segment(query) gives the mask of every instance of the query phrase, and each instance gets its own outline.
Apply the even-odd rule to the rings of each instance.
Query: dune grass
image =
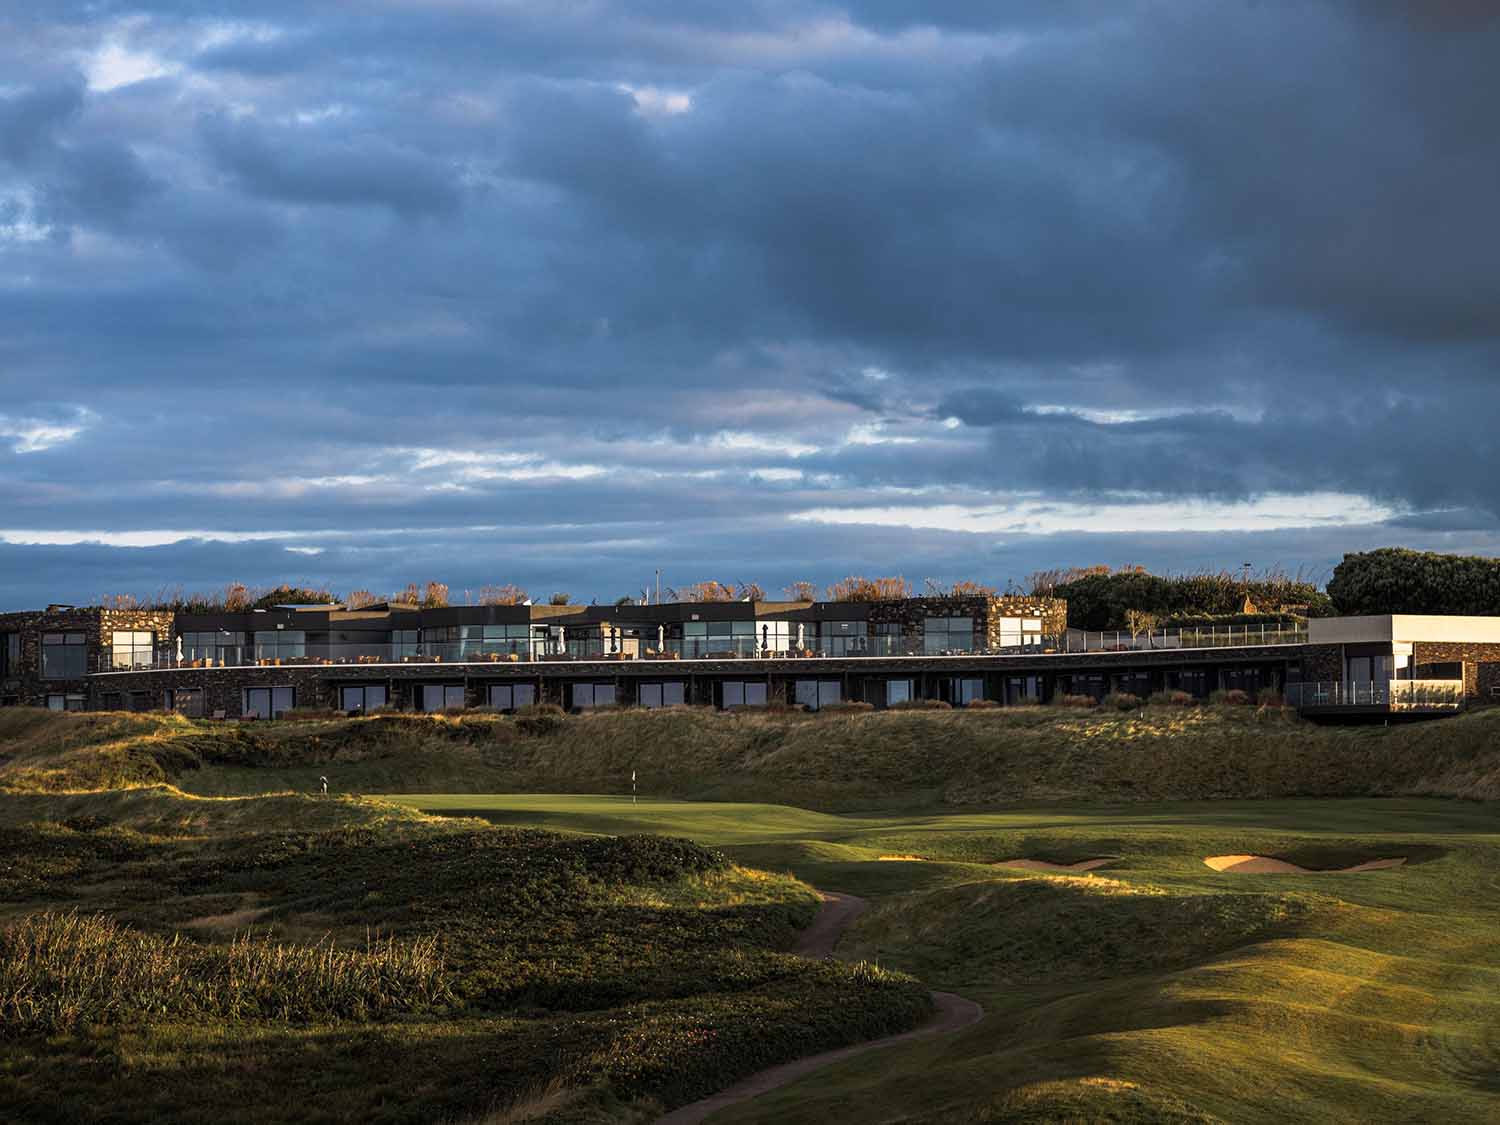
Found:
[[[920,804],[935,808],[1022,802],[1076,802],[1432,795],[1487,800],[1500,796],[1500,709],[1481,710],[1436,722],[1344,728],[1306,723],[1287,710],[1234,706],[1151,706],[1128,712],[1042,707],[943,712],[899,711],[854,714],[720,713],[698,708],[572,715],[542,729],[513,717],[483,713],[446,716],[404,714],[297,722],[213,724],[164,715],[68,715],[11,709],[0,713],[0,790],[56,792],[168,783],[201,796],[253,795],[281,789],[315,793],[326,775],[335,793],[443,792],[628,792],[633,770],[645,796],[700,800],[785,803],[840,812]]]

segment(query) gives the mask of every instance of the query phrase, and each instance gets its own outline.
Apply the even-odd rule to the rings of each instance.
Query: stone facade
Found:
[[[1500,644],[1414,642],[1412,655],[1413,677],[1417,679],[1429,678],[1434,665],[1461,663],[1465,697],[1471,699],[1490,699],[1495,697],[1500,686]]]
[[[1002,647],[1002,622],[1004,618],[1040,619],[1044,636],[1059,636],[1066,632],[1067,611],[1066,602],[1060,599],[1028,596],[961,595],[922,597],[869,602],[867,620],[873,625],[900,624],[903,641],[909,651],[922,652],[924,642],[924,623],[927,618],[967,617],[973,621],[975,647],[993,650]]]
[[[0,636],[16,636],[16,659],[7,661],[0,678],[0,705],[47,706],[48,696],[86,697],[91,687],[87,675],[109,665],[114,631],[153,632],[157,646],[168,642],[172,634],[174,615],[168,611],[119,610],[96,607],[53,606],[43,611],[0,614]],[[43,636],[51,634],[83,634],[83,677],[44,677]]]

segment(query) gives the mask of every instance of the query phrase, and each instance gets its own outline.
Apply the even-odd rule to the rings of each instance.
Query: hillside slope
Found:
[[[53,792],[169,783],[199,795],[241,795],[285,790],[314,791],[326,775],[334,792],[629,792],[632,771],[643,795],[713,800],[766,800],[812,808],[854,808],[892,801],[961,805],[1038,801],[1134,801],[1330,796],[1443,796],[1492,801],[1500,796],[1500,709],[1413,725],[1338,728],[1313,725],[1281,710],[1224,707],[1152,707],[1128,713],[1039,708],[968,712],[895,712],[817,715],[794,713],[728,714],[699,709],[611,712],[574,716],[412,715],[247,724],[204,723],[167,715],[57,714],[18,710],[0,713],[0,789]]]

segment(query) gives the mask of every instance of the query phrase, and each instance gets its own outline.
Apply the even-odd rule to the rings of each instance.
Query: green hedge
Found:
[[[1383,548],[1368,552],[1346,554],[1328,583],[1328,594],[1340,613],[1353,615],[1400,613],[1415,614],[1500,615],[1500,559],[1478,556],[1461,556],[1394,548]]]
[[[1089,630],[1125,629],[1127,612],[1132,610],[1153,614],[1160,619],[1190,617],[1202,619],[1240,615],[1247,595],[1258,609],[1270,611],[1273,619],[1295,613],[1302,616],[1327,616],[1331,611],[1330,599],[1312,583],[1276,574],[1246,581],[1229,571],[1164,577],[1141,571],[1121,571],[1107,574],[1092,574],[1055,587],[1055,595],[1068,602],[1068,625]]]

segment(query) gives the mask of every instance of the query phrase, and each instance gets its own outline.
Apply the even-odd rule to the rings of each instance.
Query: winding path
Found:
[[[681,1107],[658,1119],[657,1125],[696,1125],[717,1111],[786,1085],[809,1073],[863,1053],[914,1039],[957,1032],[978,1022],[984,1014],[980,1004],[952,993],[933,991],[932,996],[937,1012],[925,1024],[906,1032],[827,1051],[765,1069],[712,1096]],[[820,892],[824,903],[811,926],[800,935],[793,952],[813,959],[830,957],[840,937],[850,924],[869,907],[866,899],[846,894]]]

